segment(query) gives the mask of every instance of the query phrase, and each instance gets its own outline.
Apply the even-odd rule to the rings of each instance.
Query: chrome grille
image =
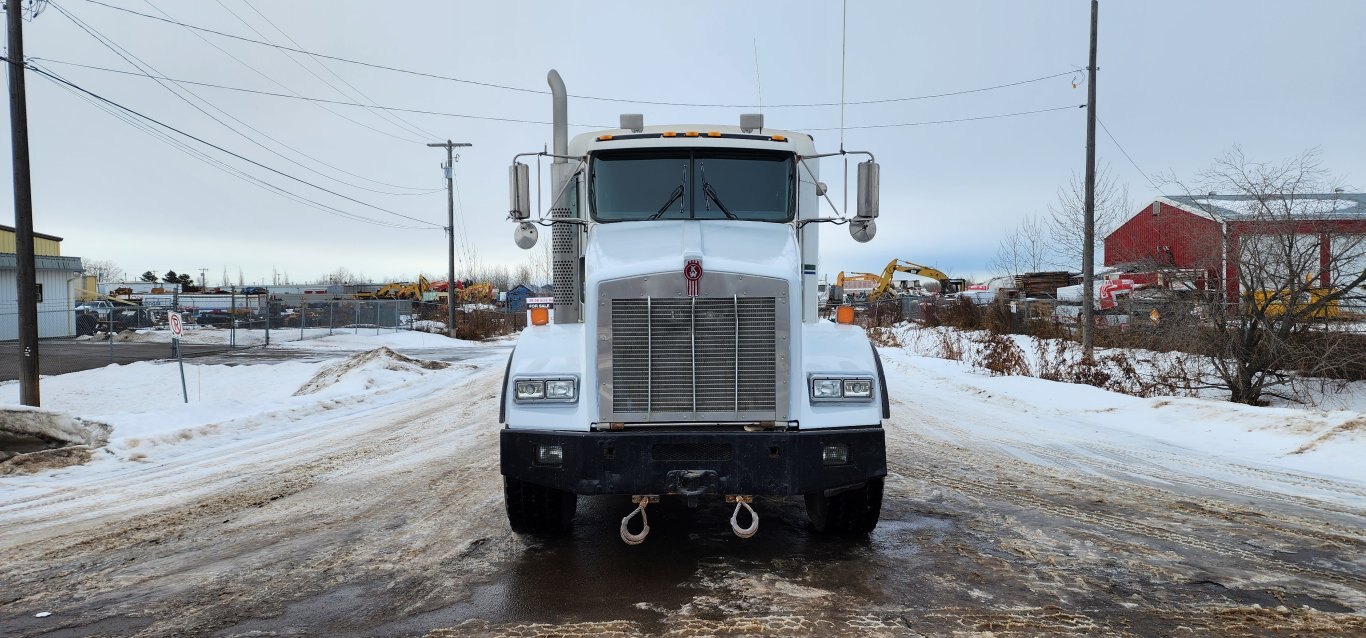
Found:
[[[733,415],[761,413],[771,420],[777,408],[777,299],[773,297],[741,297],[737,295],[726,298],[657,298],[611,299],[610,304],[612,412],[618,414],[728,414]]]

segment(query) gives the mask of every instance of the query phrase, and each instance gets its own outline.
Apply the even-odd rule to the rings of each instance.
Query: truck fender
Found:
[[[499,406],[499,424],[506,424],[506,404],[509,375],[511,366],[516,349],[515,345],[508,357],[505,367],[504,377],[502,383]]]
[[[880,356],[875,345],[870,342],[870,347],[873,353],[878,379],[881,389],[881,396],[882,418],[886,419],[890,419],[890,403],[885,375]]]

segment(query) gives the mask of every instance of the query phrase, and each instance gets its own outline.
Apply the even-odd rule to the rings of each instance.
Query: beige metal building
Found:
[[[35,233],[35,255],[36,277],[39,290],[38,319],[40,338],[67,337],[75,336],[74,292],[81,284],[82,263],[80,257],[61,256],[61,237]],[[18,302],[16,237],[14,228],[0,225],[0,342],[18,339]]]

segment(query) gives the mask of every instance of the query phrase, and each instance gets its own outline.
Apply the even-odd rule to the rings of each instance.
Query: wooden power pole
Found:
[[[443,143],[428,143],[428,147],[444,147],[447,151],[447,161],[444,165],[448,194],[448,261],[447,298],[448,311],[447,322],[449,337],[456,338],[456,312],[455,307],[456,297],[454,255],[454,210],[453,181],[454,171],[453,164],[455,160],[454,148],[461,147],[471,147],[472,143],[456,143],[448,140]]]
[[[23,52],[21,0],[6,0],[6,13],[8,32],[8,75],[13,174],[13,186],[16,238],[18,312],[18,332],[21,355],[20,362],[20,399],[22,405],[40,407],[38,321],[37,311],[38,299],[36,277],[25,82],[25,57]]]
[[[1093,355],[1093,344],[1095,289],[1094,285],[1095,271],[1094,257],[1095,233],[1095,181],[1096,175],[1095,162],[1097,54],[1098,0],[1091,0],[1090,45],[1088,76],[1087,130],[1084,207],[1084,223],[1082,319],[1082,341],[1084,358],[1090,359]]]

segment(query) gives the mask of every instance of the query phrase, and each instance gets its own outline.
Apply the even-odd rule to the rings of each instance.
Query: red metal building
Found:
[[[1241,195],[1211,195],[1206,197],[1166,196],[1151,202],[1104,239],[1104,266],[1145,273],[1167,270],[1185,270],[1203,273],[1198,283],[1203,287],[1217,285],[1222,270],[1230,302],[1237,299],[1239,291],[1237,257],[1240,244],[1256,236],[1293,234],[1298,242],[1302,238],[1309,250],[1319,250],[1320,268],[1316,275],[1322,286],[1334,286],[1359,276],[1366,267],[1366,193],[1333,193],[1284,196],[1270,200]]]

